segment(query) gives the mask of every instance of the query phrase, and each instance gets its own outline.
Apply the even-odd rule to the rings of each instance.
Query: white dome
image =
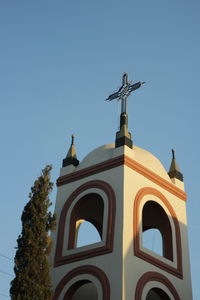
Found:
[[[164,178],[170,182],[171,184],[171,180],[166,170],[158,158],[156,158],[153,154],[146,150],[136,146],[135,145],[133,150],[135,153],[135,160],[142,165],[155,173],[163,178]]]
[[[92,151],[81,161],[79,165],[76,169],[77,171],[79,170],[105,161],[116,157],[124,154],[126,155],[140,164],[163,178],[164,178],[170,182],[171,182],[167,172],[161,162],[152,154],[148,151],[134,145],[133,144],[133,149],[131,149],[127,147],[123,147],[115,148],[115,144],[108,144],[99,147]]]
[[[80,163],[78,167],[79,168],[83,168],[88,167],[95,164],[103,162],[114,157],[114,152],[116,148],[114,143],[112,144],[107,144],[99,147],[90,152]]]

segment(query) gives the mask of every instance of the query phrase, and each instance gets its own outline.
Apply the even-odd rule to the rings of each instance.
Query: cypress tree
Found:
[[[52,190],[53,184],[50,180],[50,172],[52,168],[51,166],[46,166],[42,171],[41,176],[35,181],[33,186],[29,195],[29,201],[25,206],[21,217],[22,225],[22,231],[17,240],[14,270],[15,274],[15,278],[11,281],[10,294],[12,300],[50,300],[52,297],[52,290],[50,276],[49,256],[51,249],[51,240],[49,234],[49,232],[55,228],[55,216],[50,213],[48,209],[51,204],[49,197],[49,194]]]

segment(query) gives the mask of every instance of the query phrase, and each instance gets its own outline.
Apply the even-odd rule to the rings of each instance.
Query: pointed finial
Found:
[[[63,167],[68,166],[66,165],[71,165],[78,166],[79,162],[77,158],[75,149],[74,140],[74,136],[72,133],[71,138],[71,145],[68,151],[67,155],[65,159],[63,159]]]
[[[175,150],[174,149],[170,150],[172,151],[172,159],[175,159]]]
[[[74,145],[74,139],[75,137],[72,133],[71,138],[71,145]]]
[[[176,178],[182,181],[183,181],[183,177],[182,173],[181,173],[178,165],[175,158],[175,151],[174,149],[170,150],[172,151],[172,159],[169,172],[168,173],[169,176],[172,180],[172,178]]]

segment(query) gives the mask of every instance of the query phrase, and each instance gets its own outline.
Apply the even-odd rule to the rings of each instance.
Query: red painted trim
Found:
[[[156,184],[169,192],[173,194],[182,200],[186,201],[186,199],[187,197],[185,192],[171,183],[161,177],[152,171],[151,171],[142,165],[135,161],[131,159],[127,156],[125,156],[125,165],[129,167],[135,171],[139,173]]]
[[[95,266],[90,265],[86,265],[84,266],[78,267],[74,269],[64,276],[57,286],[52,300],[58,300],[61,293],[63,289],[67,284],[70,280],[78,276],[79,275],[85,274],[89,274],[95,277],[100,281],[102,288],[103,296],[103,300],[110,300],[110,285],[107,277],[105,273],[100,269]]]
[[[174,210],[171,205],[162,193],[153,188],[147,187],[148,188],[143,188],[139,190],[135,198],[134,204],[133,221],[134,243],[134,254],[138,257],[174,275],[180,278],[183,278],[182,267],[182,256],[181,239],[179,223],[176,215]],[[153,195],[157,197],[162,201],[169,211],[171,215],[174,224],[175,232],[176,248],[177,268],[175,268],[154,257],[140,249],[139,225],[139,210],[141,201],[145,195]]]
[[[124,156],[119,156],[119,157],[104,161],[104,162],[96,164],[78,171],[73,172],[68,175],[65,175],[58,178],[57,182],[57,186],[76,181],[89,176],[111,169],[124,164]]]
[[[182,190],[171,183],[165,179],[164,179],[155,173],[134,160],[125,155],[123,155],[97,164],[90,167],[85,168],[81,170],[70,173],[72,174],[62,176],[58,178],[57,182],[57,186],[60,186],[92,175],[117,167],[121,165],[125,165],[158,185],[179,198],[184,201],[186,201],[186,193]]]
[[[168,279],[163,275],[159,273],[155,272],[147,272],[140,278],[137,284],[135,292],[135,300],[142,300],[142,294],[144,287],[148,282],[152,281],[156,281],[161,283],[167,287],[173,296],[175,300],[181,300],[176,289]]]
[[[55,267],[71,262],[88,258],[99,255],[102,255],[113,251],[114,230],[115,224],[116,202],[115,193],[110,185],[103,181],[97,180],[93,180],[82,185],[73,192],[69,197],[65,203],[62,209],[60,217],[58,230],[56,252],[55,256],[54,267]],[[107,196],[108,204],[108,217],[106,238],[106,242],[103,246],[87,250],[80,250],[80,252],[63,256],[62,253],[64,241],[64,234],[66,223],[66,217],[68,213],[69,209],[73,202],[82,192],[92,188],[96,188],[104,191]],[[71,217],[69,216],[69,222]]]

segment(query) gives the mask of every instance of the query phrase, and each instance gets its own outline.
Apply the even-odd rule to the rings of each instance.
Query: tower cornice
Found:
[[[76,181],[89,176],[123,165],[125,165],[158,185],[179,198],[184,201],[186,201],[187,197],[185,192],[152,171],[142,165],[136,161],[132,159],[126,155],[120,155],[120,156],[105,161],[101,163],[96,164],[78,171],[75,171],[69,174],[62,176],[60,176],[57,180],[57,186],[65,185],[65,184]]]

